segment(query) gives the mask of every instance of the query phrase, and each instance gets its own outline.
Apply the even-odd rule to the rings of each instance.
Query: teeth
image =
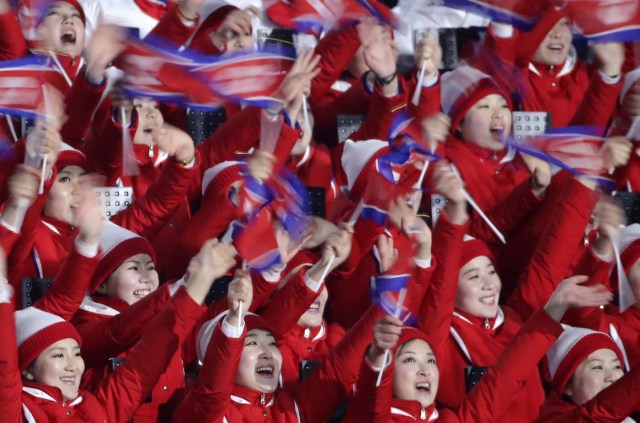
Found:
[[[134,296],[139,297],[143,297],[147,296],[150,292],[150,290],[146,289],[142,290],[137,290],[133,292]]]
[[[64,382],[62,383],[68,383],[70,384],[75,383],[75,377],[63,377],[59,379]]]
[[[430,383],[418,383],[415,385],[416,389],[430,390]]]
[[[256,369],[256,372],[260,374],[269,374],[269,375],[273,373],[273,367],[260,367]]]
[[[314,304],[316,303],[312,304],[309,308],[311,310],[318,310],[319,308],[319,304]]]
[[[490,296],[492,297],[484,297],[480,299],[480,301],[486,304],[490,304],[494,302],[495,296]]]

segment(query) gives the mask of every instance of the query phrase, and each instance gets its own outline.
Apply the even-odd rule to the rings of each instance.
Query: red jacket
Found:
[[[87,367],[82,382],[82,388],[91,391],[95,389],[108,378],[111,371],[106,360],[117,357],[128,360],[129,351],[148,329],[153,319],[164,307],[171,297],[169,293],[169,284],[159,286],[157,291],[131,306],[120,300],[94,296],[93,301],[87,297],[73,321],[83,340],[83,355],[87,356]],[[171,411],[167,404],[175,393],[185,386],[184,369],[180,348],[172,357],[170,362],[153,387],[150,402],[142,404],[133,417],[133,422],[156,422],[159,416],[171,415]],[[186,339],[188,332],[179,332],[180,339]]]
[[[436,410],[435,403],[425,409],[418,402],[393,398],[393,362],[384,372],[380,386],[376,387],[378,372],[373,370],[365,360],[363,362],[355,396],[350,405],[345,423],[356,422],[407,422],[412,421],[445,422],[491,422],[504,421],[506,415],[512,408],[512,399],[520,396],[528,378],[548,349],[562,332],[562,327],[548,316],[545,312],[541,311],[534,315],[506,347],[495,363],[474,388],[463,398],[459,407],[453,410],[444,408]],[[439,378],[441,383],[450,376],[442,371]],[[436,356],[438,363],[442,357]]]
[[[182,290],[174,299],[171,305],[158,315],[146,334],[130,353],[127,360],[106,380],[97,389],[94,394],[82,390],[76,400],[67,403],[61,402],[61,394],[58,389],[38,384],[29,384],[24,387],[18,367],[15,329],[12,304],[0,303],[0,324],[2,328],[3,340],[0,344],[0,410],[4,420],[14,422],[20,421],[41,422],[51,421],[90,422],[125,421],[131,417],[141,401],[146,397],[182,341],[177,333],[181,327],[191,327],[203,310],[190,299],[186,291]]]
[[[636,367],[630,372],[601,392],[592,399],[581,406],[565,401],[555,393],[550,394],[542,407],[540,415],[536,422],[568,423],[581,422],[617,423],[622,421],[640,408],[640,398],[637,394],[640,387],[640,368]]]
[[[174,415],[174,421],[179,422],[208,421],[221,421],[223,418],[230,422],[317,422],[326,421],[339,402],[346,399],[357,379],[358,363],[371,339],[372,327],[383,312],[373,306],[366,315],[314,372],[293,390],[278,389],[272,394],[265,394],[242,387],[233,384],[244,343],[244,334],[239,338],[228,338],[218,326],[214,331],[207,350],[199,379]]]
[[[438,402],[448,408],[456,410],[462,405],[466,394],[464,369],[468,366],[492,366],[511,338],[515,336],[522,327],[522,322],[515,312],[507,308],[500,310],[495,318],[491,319],[480,318],[463,313],[454,308],[459,270],[462,266],[461,259],[463,236],[466,231],[466,225],[452,225],[443,214],[439,220],[434,231],[433,249],[440,253],[439,258],[440,264],[433,279],[431,287],[423,301],[418,327],[429,336],[431,346],[437,358],[440,371],[448,376],[440,380]],[[538,414],[539,408],[544,400],[544,393],[538,372],[532,370],[522,382],[522,388],[513,399],[508,415],[502,421],[509,422],[532,421]]]
[[[606,127],[616,109],[616,101],[622,87],[622,82],[611,84],[606,83],[598,71],[589,71],[588,65],[573,55],[569,57],[563,65],[558,67],[533,63],[533,55],[548,32],[564,15],[551,7],[532,31],[525,33],[517,33],[510,38],[496,37],[491,26],[487,32],[485,51],[480,56],[478,66],[490,72],[508,93],[518,91],[521,103],[521,109],[525,111],[545,111],[551,113],[551,123],[554,128],[570,125],[596,125]]]

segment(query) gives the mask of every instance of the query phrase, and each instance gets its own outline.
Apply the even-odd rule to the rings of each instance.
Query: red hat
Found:
[[[210,341],[214,331],[222,321],[222,320],[229,312],[228,310],[222,313],[221,313],[214,318],[204,323],[199,332],[197,342],[197,353],[198,359],[202,362],[204,359],[208,345]],[[261,316],[250,312],[245,315],[244,322],[247,333],[254,329],[262,329],[272,334],[274,333],[270,324]]]
[[[89,288],[90,292],[95,292],[104,281],[124,262],[131,257],[138,254],[148,254],[154,261],[156,260],[155,253],[148,240],[109,221],[104,221],[99,243],[101,254],[98,264],[92,278]]]
[[[216,9],[206,17],[195,33],[189,45],[189,49],[196,51],[203,54],[219,54],[225,52],[219,50],[213,43],[210,36],[212,32],[216,31],[224,21],[228,14],[236,10],[240,10],[236,6],[226,5]]]
[[[202,182],[202,192],[203,198],[214,196],[222,192],[227,192],[232,184],[243,179],[241,172],[241,166],[242,162],[236,161],[225,161],[214,166],[206,170],[203,175]]]
[[[45,4],[47,8],[51,6],[54,3],[59,1],[68,3],[77,9],[80,15],[83,24],[86,25],[86,19],[82,5],[76,0],[45,0],[44,2],[40,3],[44,8]],[[23,7],[28,7],[27,5],[32,2],[26,0],[24,1],[20,1],[19,6],[19,10]],[[46,15],[46,10],[42,9],[43,13],[40,19],[41,21]]]
[[[410,326],[404,326],[401,331],[400,336],[395,348],[393,350],[394,354],[404,345],[410,341],[417,339],[423,340],[425,342],[430,345],[430,341],[425,333],[418,329]]]
[[[76,340],[80,346],[82,343],[81,337],[73,325],[56,315],[40,310],[35,307],[29,307],[15,312],[15,319],[18,354],[18,362],[20,371],[26,370],[33,361],[47,348],[51,345],[61,340],[69,338]]]
[[[451,120],[450,133],[454,134],[457,130],[460,123],[470,108],[479,101],[485,97],[492,94],[498,94],[505,98],[510,110],[512,107],[510,96],[501,89],[489,75],[484,73],[479,70],[469,66],[461,66],[450,72],[445,73],[442,77],[441,92],[442,99],[441,102],[443,112],[449,116]]]
[[[56,170],[59,171],[68,166],[78,166],[87,171],[91,168],[87,159],[85,155],[80,151],[63,142],[61,146],[61,149],[57,159],[55,165]]]
[[[608,349],[613,350],[623,366],[625,362],[624,356],[618,346],[608,334],[583,328],[579,328],[563,325],[564,331],[547,353],[549,372],[551,379],[551,384],[556,393],[562,395],[567,384],[580,364],[592,353],[600,349]]]
[[[494,261],[494,257],[493,254],[485,242],[479,239],[468,237],[463,244],[463,249],[461,259],[461,268],[465,265],[470,261],[477,257],[484,256],[488,257],[492,261]]]
[[[521,33],[518,39],[518,47],[516,50],[516,63],[526,66],[531,59],[530,52],[535,51],[544,40],[549,32],[555,25],[559,21],[563,18],[568,16],[564,10],[554,5],[550,5],[543,13],[540,19],[536,24],[533,30]]]

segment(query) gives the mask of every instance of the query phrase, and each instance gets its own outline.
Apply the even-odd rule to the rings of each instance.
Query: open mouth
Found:
[[[483,297],[479,300],[484,304],[490,304],[490,305],[495,303],[495,295],[493,295],[491,296]]]
[[[60,38],[60,39],[63,44],[75,45],[76,43],[76,36],[75,32],[71,30],[68,30],[64,32]]]
[[[133,295],[137,298],[143,298],[150,294],[151,291],[148,289],[140,289],[142,290],[137,290],[133,292]]]
[[[547,47],[549,51],[556,52],[562,52],[564,49],[564,45],[560,44],[551,44]]]
[[[309,307],[309,311],[314,312],[318,312],[318,311],[320,308],[320,302],[316,301]]]
[[[143,127],[143,132],[147,134],[152,134],[153,132],[153,127],[145,127],[144,129]]]
[[[262,377],[266,378],[271,379],[274,377],[274,368],[271,366],[261,366],[256,369],[256,373]]]
[[[415,384],[415,388],[419,391],[424,392],[430,392],[431,388],[431,384],[428,382],[421,382],[423,383],[419,383]]]

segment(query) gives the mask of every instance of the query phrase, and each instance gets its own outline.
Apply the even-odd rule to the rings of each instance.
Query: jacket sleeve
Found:
[[[408,100],[408,96],[406,83],[402,77],[397,79],[398,83],[398,94],[391,97],[387,97],[383,95],[379,87],[375,83],[369,101],[369,109],[365,119],[360,128],[350,135],[349,139],[356,141],[360,140],[377,139],[388,139],[392,121],[398,112],[407,108]],[[365,74],[359,83],[366,84],[367,74]]]
[[[203,171],[221,162],[229,160],[235,160],[237,152],[246,152],[252,147],[259,143],[260,135],[260,130],[262,109],[257,107],[247,107],[227,120],[223,125],[201,144],[197,147],[201,154]]]
[[[169,42],[177,51],[180,46],[185,44],[198,27],[199,22],[194,22],[193,25],[185,25],[180,17],[180,13],[176,4],[172,2],[169,2],[167,11],[162,17],[151,31],[145,38],[155,38],[157,37]]]
[[[22,33],[18,19],[14,12],[11,10],[6,13],[0,15],[0,61],[12,60],[21,58],[28,54],[28,48],[27,43]]]
[[[348,410],[343,422],[348,423],[370,422],[373,423],[387,423],[392,421],[390,412],[391,408],[391,399],[393,396],[393,388],[394,360],[385,369],[379,386],[375,387],[378,377],[378,372],[372,368],[366,359],[362,359],[361,367],[354,398],[350,401]]]
[[[575,255],[596,202],[596,194],[574,178],[565,189],[563,201],[559,202],[554,211],[554,215],[541,237],[531,262],[520,279],[510,303],[523,319],[527,319],[534,311],[544,305],[560,282],[571,273],[572,259]]]
[[[191,299],[186,290],[180,289],[171,302],[154,320],[140,341],[130,350],[124,363],[115,370],[99,387],[96,393],[96,397],[104,406],[110,421],[115,422],[125,422],[130,418],[147,396],[184,340],[183,334],[188,333],[203,313],[202,307]]]
[[[222,331],[219,324],[214,331],[208,346],[198,380],[176,410],[173,417],[175,423],[200,421],[207,422],[221,422],[229,404],[234,380],[242,353],[246,331],[240,338],[229,338]]]
[[[260,314],[263,317],[269,322],[276,338],[279,339],[295,327],[299,319],[309,308],[318,296],[323,288],[323,283],[317,291],[312,290],[305,282],[305,278],[307,267],[305,266],[291,275],[291,278],[281,290],[276,292],[270,301],[261,309]]]
[[[118,225],[149,239],[153,238],[162,227],[173,211],[185,200],[187,193],[193,182],[200,176],[200,158],[197,150],[194,167],[188,168],[170,158],[164,163],[159,177],[155,179],[144,195],[133,202],[129,207],[113,216],[110,220]]]
[[[16,331],[14,319],[14,310],[11,299],[7,297],[6,301],[0,301],[0,324],[2,336],[2,342],[0,342],[0,410],[3,420],[10,422],[23,422],[22,403],[22,384],[18,361]],[[0,297],[5,295],[11,296],[9,292],[0,292]]]
[[[89,81],[83,68],[79,73],[65,99],[65,113],[69,118],[63,125],[60,131],[61,137],[66,143],[79,150],[83,150],[83,139],[90,126],[94,113],[98,106],[104,92],[106,85],[106,78],[99,84],[95,84]]]
[[[13,247],[17,241],[20,235],[1,224],[0,225],[0,248],[2,248],[6,255],[10,255],[13,249]]]
[[[361,44],[355,25],[346,29],[338,31],[331,31],[326,36],[321,39],[315,49],[315,53],[321,57],[319,64],[320,72],[312,81],[311,90],[309,101],[312,105],[316,103],[325,96],[330,89],[332,85],[341,75],[359,48]]]
[[[100,256],[91,257],[87,257],[80,253],[74,243],[74,248],[70,253],[56,277],[51,287],[41,298],[37,300],[34,306],[42,310],[59,316],[68,321],[75,315],[85,295],[98,262]]]
[[[600,71],[594,71],[591,77],[589,87],[581,101],[579,106],[571,121],[571,125],[588,125],[599,126],[604,128],[608,126],[617,108],[617,100],[623,85],[623,77],[618,83],[610,84],[604,81]]]
[[[487,216],[503,235],[508,238],[508,234],[522,225],[541,202],[533,193],[531,189],[530,181],[527,179],[518,186],[512,192],[497,203],[494,207],[489,210],[484,210]],[[470,228],[470,234],[475,237],[483,240],[491,246],[498,245],[502,245],[501,242],[493,231],[483,219],[474,214]]]
[[[457,413],[461,421],[467,422],[476,421],[501,421],[512,407],[510,399],[515,397],[525,384],[526,380],[537,370],[537,365],[562,332],[562,326],[549,317],[544,311],[540,310],[531,317],[514,337],[509,342],[485,375],[481,378],[479,383],[467,394]]]
[[[170,298],[170,287],[165,284],[151,294],[123,310],[120,314],[106,318],[101,318],[89,320],[77,324],[76,327],[83,341],[82,351],[87,367],[96,367],[104,365],[110,357],[114,357],[131,348],[144,334],[149,328],[151,322],[155,316],[162,312]]]
[[[461,264],[461,254],[464,234],[466,233],[467,225],[454,225],[448,221],[446,214],[442,214],[435,227],[433,237],[433,250],[437,255],[439,263],[428,291],[423,300],[419,316],[418,328],[429,336],[429,342],[437,357],[441,357],[443,346],[448,338],[453,314],[458,283],[458,275]]]
[[[347,398],[352,391],[352,387],[357,381],[360,363],[367,347],[372,341],[373,328],[377,320],[383,315],[383,311],[377,305],[373,305],[349,331],[333,350],[329,353],[319,367],[314,370],[300,385],[298,389],[293,393],[300,410],[301,420],[307,422],[320,422],[328,420],[332,412],[339,403]]]

